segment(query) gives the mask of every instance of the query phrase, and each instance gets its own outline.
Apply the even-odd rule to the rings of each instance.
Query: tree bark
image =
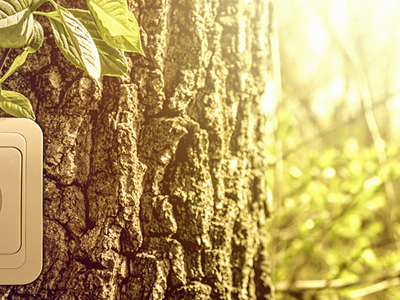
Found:
[[[30,99],[44,135],[44,253],[42,274],[37,280],[27,286],[1,286],[0,294],[4,299],[177,299],[274,299],[270,278],[265,220],[268,215],[265,182],[265,118],[261,100],[267,81],[272,79],[270,36],[272,25],[272,5],[270,0],[140,0],[128,2],[129,9],[136,15],[141,28],[141,38],[146,57],[128,53],[130,69],[126,76],[119,78],[103,77],[101,89],[85,74],[67,61],[55,45],[48,22],[40,16],[46,35],[44,46],[37,52],[29,56],[26,64],[3,85],[3,89],[11,89],[22,93]],[[86,8],[84,1],[58,1],[67,7]],[[10,55],[13,59],[20,51],[13,49]]]

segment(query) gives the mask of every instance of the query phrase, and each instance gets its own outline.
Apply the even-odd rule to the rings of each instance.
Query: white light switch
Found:
[[[1,200],[2,198],[0,209],[0,254],[10,254],[15,253],[21,248],[21,206],[22,176],[21,172],[22,168],[22,161],[21,152],[15,148],[0,148],[0,184]]]

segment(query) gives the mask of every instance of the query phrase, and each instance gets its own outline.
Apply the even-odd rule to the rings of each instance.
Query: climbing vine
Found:
[[[128,71],[127,61],[124,55],[124,51],[144,54],[140,41],[138,24],[133,14],[128,11],[126,0],[86,0],[89,10],[67,9],[52,0],[0,0],[0,48],[23,48],[24,52],[17,56],[7,71],[0,80],[0,107],[12,116],[36,119],[32,107],[28,99],[20,93],[2,89],[1,84],[25,62],[29,54],[37,51],[42,45],[44,38],[43,28],[39,22],[34,19],[35,15],[46,16],[50,22],[56,44],[66,58],[77,67],[87,72],[89,76],[99,84],[99,78],[104,75],[113,76],[122,76]],[[56,10],[49,12],[36,11],[44,2],[50,2]]]

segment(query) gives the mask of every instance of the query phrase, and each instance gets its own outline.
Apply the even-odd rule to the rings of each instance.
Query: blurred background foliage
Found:
[[[281,88],[266,87],[277,92],[278,101],[265,108],[269,114],[269,160],[268,183],[274,215],[269,224],[271,235],[271,259],[277,299],[400,299],[400,66],[400,1],[386,0],[379,1],[367,0],[281,0],[278,4],[278,19],[279,57],[275,59],[275,68],[280,64],[281,76]]]

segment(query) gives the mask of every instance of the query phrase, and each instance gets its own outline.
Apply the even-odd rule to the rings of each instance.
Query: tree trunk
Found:
[[[269,0],[139,0],[128,4],[141,26],[142,42],[147,57],[129,53],[130,73],[122,78],[103,77],[101,89],[85,74],[67,61],[55,45],[48,22],[40,17],[47,39],[39,51],[29,56],[26,64],[4,84],[3,88],[21,92],[32,101],[38,122],[44,133],[44,253],[42,274],[37,280],[26,286],[0,286],[2,299],[216,299],[273,299],[269,270],[265,221],[267,215],[265,180],[265,119],[261,101],[267,81],[272,79],[270,42],[272,6]],[[58,1],[67,7],[86,8],[83,1]],[[19,50],[12,50],[11,59],[18,55]]]

